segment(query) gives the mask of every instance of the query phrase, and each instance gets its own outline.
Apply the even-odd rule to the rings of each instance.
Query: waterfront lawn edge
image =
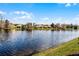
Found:
[[[75,55],[79,55],[79,37],[77,38],[76,38],[70,41],[64,43],[54,48],[50,48],[46,50],[33,54],[33,56],[68,56],[72,55],[70,56]]]

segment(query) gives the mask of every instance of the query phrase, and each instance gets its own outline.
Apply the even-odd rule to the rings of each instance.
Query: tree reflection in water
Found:
[[[9,31],[5,30],[7,31],[0,31],[0,43],[5,42],[7,39],[8,41],[9,35]]]

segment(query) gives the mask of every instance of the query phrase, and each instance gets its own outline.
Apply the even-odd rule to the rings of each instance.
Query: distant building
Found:
[[[34,24],[33,27],[42,28],[50,28],[51,26],[47,24]]]

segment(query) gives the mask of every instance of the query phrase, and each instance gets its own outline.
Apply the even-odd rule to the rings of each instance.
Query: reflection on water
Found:
[[[37,30],[35,31],[21,31],[7,32],[0,32],[0,55],[28,55],[36,51],[43,50],[48,49],[46,48],[54,47],[64,42],[66,42],[74,38],[79,36],[79,31],[48,31],[40,30],[42,31]]]
[[[9,32],[0,32],[0,43],[4,42],[4,41],[8,40],[9,36]]]

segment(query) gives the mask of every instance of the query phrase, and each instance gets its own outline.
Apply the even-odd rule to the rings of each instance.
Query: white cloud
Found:
[[[2,15],[5,15],[7,13],[3,11],[0,11],[1,16]]]
[[[66,2],[65,7],[76,6],[78,4],[76,3],[67,3]]]
[[[16,11],[9,13],[17,16],[20,18],[23,17],[21,18],[26,17],[30,19],[31,19],[35,16],[30,12],[22,11]]]
[[[72,24],[76,25],[74,24],[79,25],[79,15],[77,15],[71,18],[66,18],[62,17],[52,18],[53,19],[53,23],[57,23],[66,24]]]
[[[48,17],[45,17],[43,18],[40,19],[47,21],[45,20],[49,20],[49,18]]]
[[[71,18],[58,17],[53,19],[52,17],[53,21],[53,23],[57,23],[66,24],[72,24],[76,25],[74,24],[79,25],[79,15],[77,15]]]
[[[23,14],[27,15],[30,14],[28,12],[24,11],[15,11],[11,13],[17,14],[20,15],[18,14],[25,15]]]
[[[77,3],[73,3],[73,5],[77,5]]]
[[[13,19],[18,19],[16,20],[21,19],[32,19],[32,18],[25,15],[21,16],[17,16]]]
[[[33,17],[33,14],[25,11],[15,11],[11,13],[14,14],[21,16],[19,15],[21,15],[25,17],[25,15],[28,19],[29,18]]]
[[[27,17],[26,16],[22,16],[19,18],[23,19]]]
[[[35,23],[42,24],[51,24],[51,18],[49,17],[39,17],[38,20],[35,21]]]
[[[25,19],[27,17],[25,16],[17,16],[13,19],[19,20],[17,19]]]
[[[37,22],[37,23],[44,24],[52,24],[50,23],[58,24],[56,23],[65,24],[71,24],[71,21],[70,20],[63,17],[42,17],[44,18],[40,18]]]
[[[71,5],[72,4],[69,3],[65,4],[65,7],[70,7]]]
[[[34,17],[34,16],[31,12],[21,11],[15,11],[10,14],[16,15],[12,18],[16,21],[15,22],[25,23],[28,22],[32,22]]]
[[[79,15],[78,15],[73,18],[72,19],[72,23],[74,24],[78,24],[79,26]]]
[[[12,13],[16,14],[20,14],[20,12],[18,11],[16,11]]]

